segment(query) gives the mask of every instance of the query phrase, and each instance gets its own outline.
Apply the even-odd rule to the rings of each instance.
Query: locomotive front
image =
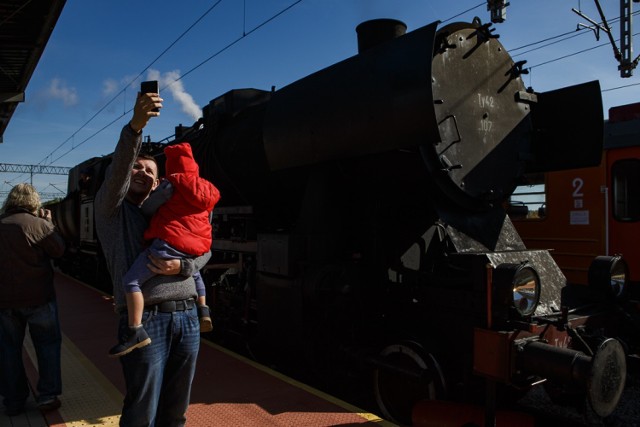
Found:
[[[594,314],[567,310],[561,296],[566,280],[547,251],[527,250],[501,206],[527,172],[598,164],[602,146],[602,105],[597,81],[542,94],[523,86],[523,63],[514,63],[488,25],[458,23],[437,29],[438,22],[403,35],[403,24],[394,20],[374,20],[359,25],[359,54],[270,93],[253,89],[234,90],[212,101],[204,110],[203,127],[176,138],[191,141],[203,175],[217,184],[223,196],[215,212],[212,272],[217,271],[213,292],[218,325],[226,325],[266,348],[273,366],[301,365],[327,379],[335,370],[330,361],[351,360],[373,372],[375,398],[384,417],[406,424],[430,417],[421,399],[476,400],[478,383],[489,383],[487,417],[495,415],[495,390],[504,386],[524,390],[545,380],[588,397],[595,411],[603,417],[615,409],[624,387],[625,353]],[[623,261],[613,258],[599,267],[610,280],[612,265]],[[566,137],[568,130],[581,128],[580,142]]]

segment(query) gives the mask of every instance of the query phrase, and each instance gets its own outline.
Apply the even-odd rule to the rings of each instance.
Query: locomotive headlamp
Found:
[[[525,317],[532,315],[537,307],[540,295],[540,280],[536,271],[531,266],[520,266],[516,271],[512,282],[513,306],[520,316]]]
[[[589,287],[599,295],[603,295],[608,298],[619,300],[624,298],[627,292],[628,270],[627,264],[621,256],[597,256],[589,267],[588,278]]]
[[[504,264],[498,265],[493,274],[493,288],[494,296],[493,301],[494,311],[494,315],[503,320],[520,320],[531,316],[535,311],[539,303],[541,286],[539,276],[535,269],[527,263],[520,264]]]

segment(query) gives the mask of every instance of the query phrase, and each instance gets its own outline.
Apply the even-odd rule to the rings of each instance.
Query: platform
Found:
[[[361,409],[299,382],[203,339],[201,345],[186,426],[191,427],[271,427],[383,426],[388,427],[395,425]],[[36,408],[32,395],[28,400],[25,413],[15,417],[8,417],[0,412],[0,427],[38,427],[117,426],[124,393],[124,385],[119,360],[107,357],[107,351],[115,337],[117,318],[113,311],[111,299],[94,289],[57,272],[55,279],[63,338],[62,353],[63,394],[59,397],[63,404],[58,410],[42,413]],[[31,384],[35,384],[37,376],[35,355],[28,337],[25,344],[25,361]]]

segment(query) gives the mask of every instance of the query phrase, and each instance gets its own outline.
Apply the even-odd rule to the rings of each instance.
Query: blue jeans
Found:
[[[184,426],[190,398],[191,386],[195,371],[200,342],[200,328],[195,305],[190,310],[164,313],[146,309],[143,314],[143,325],[151,340],[151,344],[135,350],[120,358],[126,385],[126,394],[119,426],[125,427]],[[119,326],[120,340],[128,329],[128,317],[125,311],[120,317]]]
[[[39,377],[37,385],[38,396],[35,401],[42,402],[62,394],[62,387],[60,362],[61,354],[61,334],[56,301],[51,301],[42,305],[30,307],[6,309],[0,309],[0,334],[2,341],[0,348],[0,360],[2,371],[2,384],[0,388],[4,396],[3,402],[6,408],[11,409],[22,408],[29,395],[29,389],[22,357],[22,350],[27,324],[37,356]]]

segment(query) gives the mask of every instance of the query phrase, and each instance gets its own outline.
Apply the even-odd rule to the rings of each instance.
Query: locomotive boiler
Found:
[[[236,89],[212,100],[203,110],[203,117],[191,127],[177,126],[174,143],[189,141],[203,176],[219,187],[222,197],[214,212],[212,258],[204,274],[218,338],[240,336],[258,360],[304,377],[327,379],[357,374],[363,385],[371,380],[371,395],[383,416],[399,423],[419,425],[431,416],[424,400],[444,400],[484,404],[486,420],[491,421],[505,400],[544,381],[556,396],[586,398],[593,412],[604,417],[613,412],[625,386],[627,356],[638,349],[621,331],[620,312],[600,303],[611,302],[609,288],[625,285],[625,262],[619,257],[600,257],[593,263],[592,287],[580,289],[580,304],[547,250],[527,250],[502,206],[526,173],[597,165],[601,157],[603,119],[599,85],[595,81],[539,94],[523,84],[524,62],[515,63],[489,26],[477,20],[439,27],[437,22],[411,32],[399,21],[383,19],[366,22],[357,27],[359,53],[278,90]],[[74,211],[87,231],[92,228],[92,195],[103,176],[107,159],[91,159],[76,169],[93,168],[96,187],[78,201]],[[90,246],[76,237],[78,252]]]

